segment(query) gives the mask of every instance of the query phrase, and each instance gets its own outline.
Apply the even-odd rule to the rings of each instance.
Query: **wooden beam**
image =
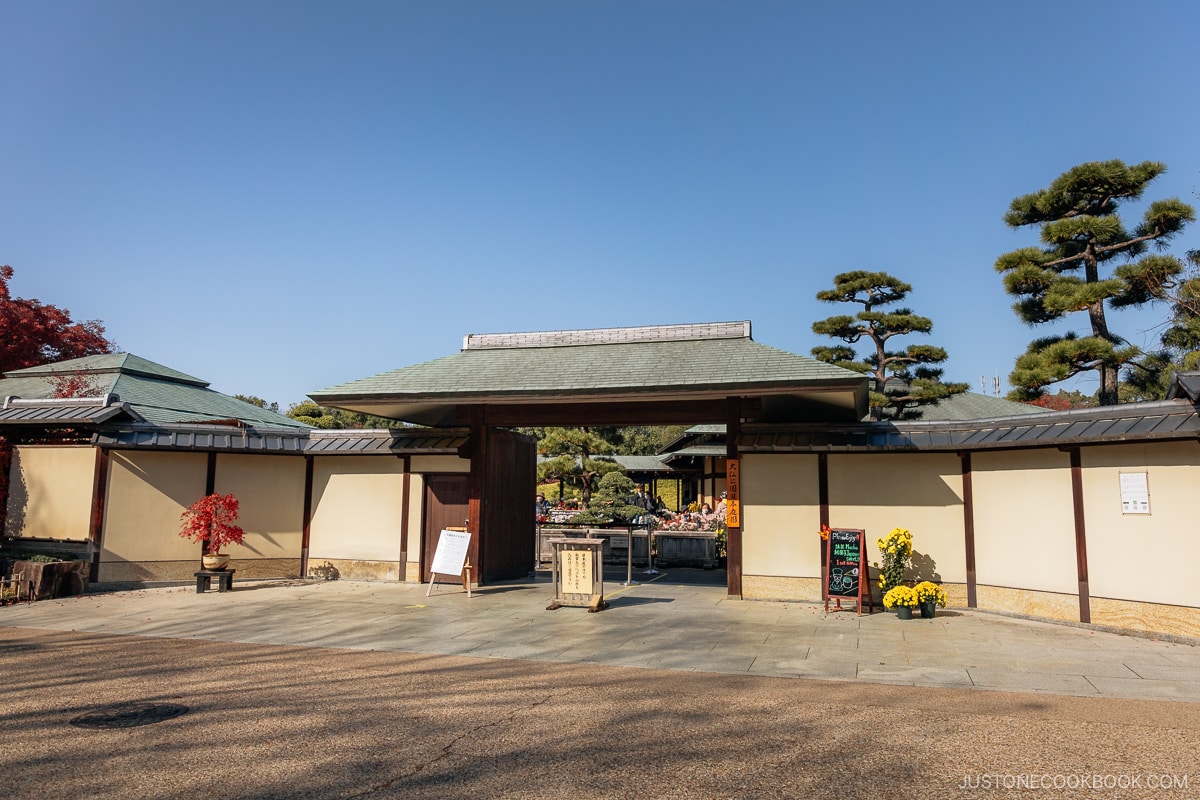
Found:
[[[671,424],[713,424],[725,421],[728,413],[728,399],[669,402],[646,402],[620,401],[609,403],[573,403],[569,402],[507,405],[461,406],[456,410],[456,422],[469,425],[475,408],[482,408],[484,425],[505,427],[526,426],[545,426]],[[752,410],[761,407],[761,399],[750,398],[742,402]]]

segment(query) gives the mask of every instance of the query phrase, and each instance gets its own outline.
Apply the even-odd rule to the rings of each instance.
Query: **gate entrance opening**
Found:
[[[704,424],[724,425],[725,460],[738,458],[738,438],[743,422],[857,422],[867,413],[867,378],[857,373],[753,342],[749,321],[525,333],[467,335],[457,354],[312,393],[311,398],[322,405],[353,410],[427,426],[466,426],[470,432],[467,454],[470,458],[468,529],[476,536],[480,581],[527,566],[532,552],[533,464],[512,462],[523,458],[505,428],[541,426]],[[730,595],[741,596],[741,521],[734,515],[727,533],[727,587]],[[518,484],[508,480],[519,471],[531,477],[527,496],[519,498],[525,510],[509,496]]]

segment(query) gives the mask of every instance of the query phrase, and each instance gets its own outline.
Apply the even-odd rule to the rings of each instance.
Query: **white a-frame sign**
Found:
[[[428,597],[434,585],[437,574],[459,576],[463,576],[463,583],[469,597],[471,597],[470,574],[471,567],[467,555],[471,537],[470,532],[443,529],[440,534],[430,571],[431,575],[430,582],[426,595]]]

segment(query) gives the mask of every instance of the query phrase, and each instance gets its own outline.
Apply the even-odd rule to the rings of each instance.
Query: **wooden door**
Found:
[[[423,549],[421,563],[422,582],[430,581],[429,567],[432,563],[441,530],[449,528],[466,528],[469,512],[470,475],[425,475],[425,491],[423,537]],[[477,562],[477,542],[472,541],[469,553],[473,564]]]

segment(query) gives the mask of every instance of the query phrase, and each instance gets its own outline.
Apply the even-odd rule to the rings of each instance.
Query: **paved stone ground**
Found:
[[[895,795],[955,797],[1200,797],[1200,707],[1189,693],[1199,670],[1197,647],[964,612],[905,624],[891,616],[824,615],[811,606],[727,601],[720,587],[646,585],[611,591],[612,608],[597,615],[570,608],[544,612],[550,588],[543,584],[492,587],[469,599],[446,588],[425,599],[424,587],[341,583],[299,585],[255,584],[224,595],[196,595],[191,587],[102,594],[0,609],[1,780],[8,797],[419,798],[731,798]],[[70,720],[99,708],[134,702],[186,705],[182,716],[142,727],[105,729],[75,728]],[[1076,669],[1086,685],[1065,681]],[[1123,663],[1137,675],[1115,674]]]

